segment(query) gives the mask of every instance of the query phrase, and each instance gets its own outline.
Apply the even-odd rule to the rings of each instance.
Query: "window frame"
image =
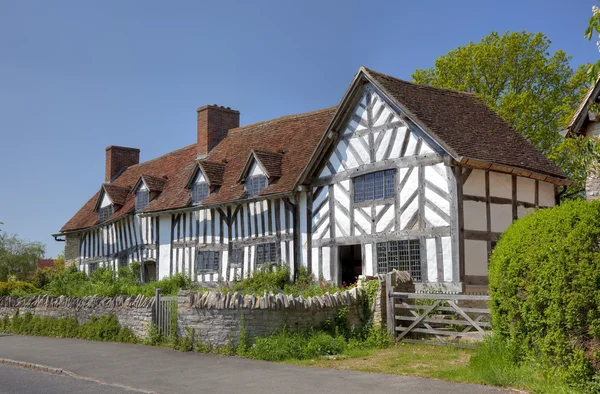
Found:
[[[425,276],[421,256],[421,244],[422,240],[418,238],[411,238],[409,239],[393,240],[380,242],[376,242],[375,246],[376,250],[376,265],[378,274],[385,274],[390,272],[394,269],[409,272],[414,282],[422,283]]]
[[[232,246],[232,248],[230,254],[230,259],[229,264],[230,262],[230,267],[233,267],[238,268],[243,266],[244,256],[244,248],[240,246]]]
[[[260,193],[263,190],[269,185],[269,181],[267,176],[265,175],[254,175],[246,178],[244,183],[244,187],[246,194],[246,196],[251,198],[253,197],[257,197]],[[255,194],[252,193],[253,183],[254,182],[255,182],[259,180],[264,180],[264,184],[261,188],[257,190]]]
[[[114,213],[114,206],[115,205],[111,204],[104,207],[99,208],[98,213],[98,219],[100,223],[107,221]],[[106,212],[110,212],[107,215]]]
[[[353,194],[352,203],[355,206],[370,206],[375,204],[394,203],[396,196],[396,169],[387,169],[383,170],[371,172],[353,177],[351,186]]]
[[[192,201],[192,205],[201,205],[204,200],[210,195],[210,187],[208,183],[208,182],[203,181],[201,182],[197,182],[193,184],[190,190],[190,194]],[[206,190],[206,194],[200,199],[198,200],[194,197],[199,197],[199,195],[201,195],[196,189],[201,187]]]
[[[279,264],[281,259],[280,256],[280,244],[277,242],[264,242],[256,245],[255,258],[255,267],[263,267],[268,265]],[[268,259],[265,257],[268,253]]]
[[[150,191],[148,190],[140,190],[136,191],[135,212],[140,212],[147,207],[150,201]],[[140,198],[142,195],[146,195],[146,200],[144,205],[140,207]]]
[[[219,271],[219,267],[221,263],[221,251],[205,250],[199,250],[196,254],[196,273],[199,274],[211,273],[215,273]],[[201,266],[205,261],[206,258],[206,266]]]

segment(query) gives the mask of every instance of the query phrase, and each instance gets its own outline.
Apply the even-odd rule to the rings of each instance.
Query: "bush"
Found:
[[[540,210],[517,221],[502,235],[491,257],[489,271],[491,306],[494,332],[507,342],[516,353],[512,355],[518,362],[528,357],[540,358],[544,365],[551,366],[559,375],[572,383],[586,381],[599,369],[600,363],[597,354],[600,349],[600,202],[573,201],[551,209]]]
[[[30,294],[36,294],[40,292],[40,289],[37,288],[30,283],[22,281],[16,281],[12,282],[0,282],[0,296],[16,295],[18,296]]]

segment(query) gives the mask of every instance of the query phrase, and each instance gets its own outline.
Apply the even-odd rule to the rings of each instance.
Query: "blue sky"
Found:
[[[147,160],[195,142],[195,108],[214,103],[239,109],[243,125],[288,114],[304,112],[338,104],[360,64],[407,80],[416,68],[431,67],[435,58],[460,45],[479,40],[492,31],[528,31],[545,33],[553,42],[552,50],[562,49],[573,56],[572,66],[599,59],[595,44],[582,37],[595,0],[543,1],[465,1],[391,2],[275,1],[102,1],[0,1],[0,222],[4,231],[46,244],[49,258],[61,253],[65,244],[55,242],[51,236],[98,190],[104,179],[105,147],[112,144],[141,148],[141,160]]]

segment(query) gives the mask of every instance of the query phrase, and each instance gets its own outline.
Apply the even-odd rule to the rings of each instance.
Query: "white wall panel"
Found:
[[[512,199],[512,177],[511,175],[494,172],[490,171],[489,179],[490,183],[490,196]]]
[[[453,279],[453,272],[452,249],[452,244],[451,237],[441,237],[444,272],[444,276],[443,280],[446,282],[451,282]]]
[[[487,231],[487,224],[486,203],[482,202],[468,201],[463,201],[464,223],[464,227],[466,230],[470,230]]]
[[[485,172],[482,170],[473,170],[463,186],[463,195],[469,195],[485,197]]]
[[[465,275],[480,276],[486,276],[488,271],[487,267],[488,263],[487,246],[487,241],[469,240],[465,240]]]
[[[427,265],[428,278],[429,282],[438,282],[437,263],[437,258],[435,240],[434,238],[427,238],[426,241]]]
[[[539,206],[544,207],[553,207],[555,204],[555,198],[554,185],[550,183],[541,181],[539,183]]]
[[[494,232],[502,232],[508,228],[512,222],[512,205],[504,204],[490,204],[491,220],[491,230]]]

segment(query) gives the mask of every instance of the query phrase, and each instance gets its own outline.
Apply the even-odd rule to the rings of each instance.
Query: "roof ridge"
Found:
[[[193,143],[184,147],[176,149],[155,158],[147,160],[143,162],[126,167],[129,168],[135,168],[142,165],[158,160],[162,159],[175,154],[180,153],[180,151],[194,147],[196,147],[197,143]],[[150,175],[153,176],[155,175]]]
[[[238,132],[245,131],[251,128],[260,127],[274,123],[294,119],[300,119],[309,116],[314,115],[337,109],[337,105],[329,107],[304,113],[286,115],[271,119],[262,121],[247,125],[234,128],[229,130],[229,132]]]
[[[366,67],[362,66],[368,73],[378,74],[384,77],[393,79],[400,82],[411,85],[417,88],[421,88],[428,89],[441,92],[452,93],[463,95],[469,97],[473,97],[478,98],[476,94],[472,92],[466,92],[453,89],[437,87],[425,84],[421,84],[409,81],[392,76],[388,74],[383,73],[370,69]]]

